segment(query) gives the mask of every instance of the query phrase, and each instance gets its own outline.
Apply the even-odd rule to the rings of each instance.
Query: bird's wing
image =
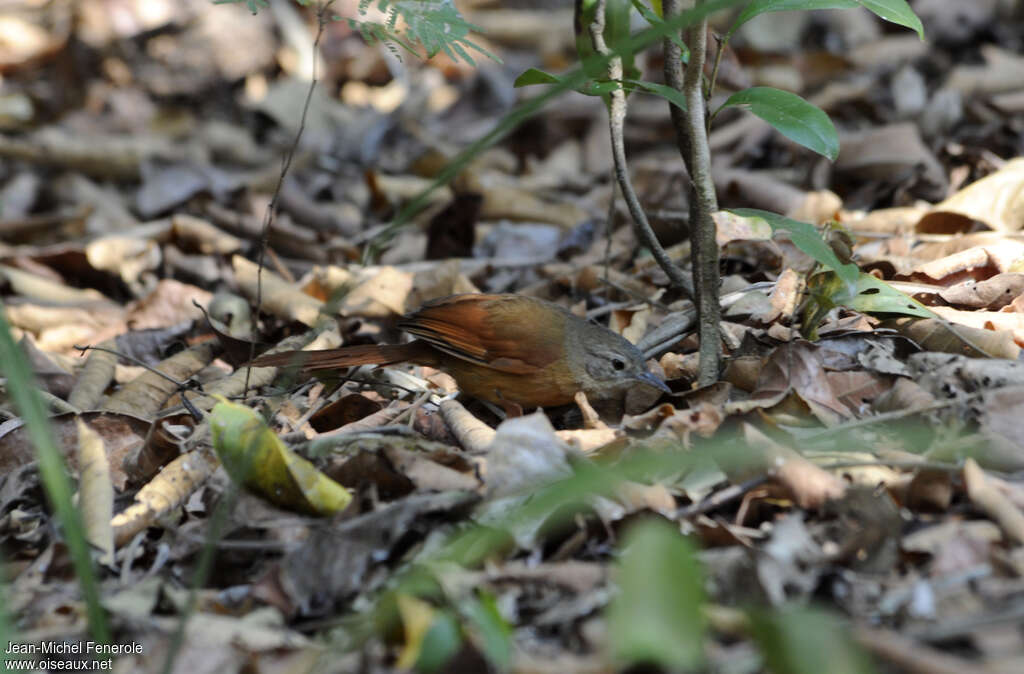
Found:
[[[559,358],[564,350],[564,321],[557,321],[558,325],[546,326],[541,325],[553,309],[542,305],[532,298],[510,295],[462,294],[431,301],[401,321],[399,327],[456,357],[500,371],[516,374],[526,374],[540,370]]]

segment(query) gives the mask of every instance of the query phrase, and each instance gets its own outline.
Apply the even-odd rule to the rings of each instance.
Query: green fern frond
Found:
[[[469,52],[474,51],[500,63],[500,59],[468,38],[470,32],[479,28],[465,21],[453,4],[452,0],[360,0],[357,6],[358,16],[365,17],[372,7],[384,14],[382,23],[355,18],[334,17],[335,20],[343,20],[369,44],[384,43],[396,56],[400,55],[395,45],[418,57],[430,58],[442,52],[455,61],[463,60],[472,65],[477,65]],[[251,12],[256,13],[258,9],[268,7],[268,0],[212,0],[216,4],[236,4],[244,2]],[[299,4],[307,5],[311,0],[296,0]]]

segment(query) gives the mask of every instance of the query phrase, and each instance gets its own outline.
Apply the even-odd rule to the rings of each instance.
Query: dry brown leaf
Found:
[[[419,453],[396,447],[389,447],[382,450],[384,454],[396,470],[413,482],[417,489],[431,491],[443,491],[456,490],[473,491],[481,486],[480,480],[475,476],[457,471],[433,461]]]
[[[110,565],[114,562],[114,536],[111,524],[114,496],[107,454],[102,437],[92,429],[79,416],[76,420],[78,436],[78,452],[79,478],[78,509],[81,511],[86,540],[100,551],[99,561],[103,564]]]
[[[262,275],[262,299],[263,309],[288,320],[295,320],[311,327],[315,324],[322,306],[322,302],[302,292],[294,286],[269,270],[264,269]],[[232,259],[237,282],[245,294],[253,300],[257,295],[258,265],[236,254]]]
[[[495,438],[495,430],[475,417],[460,403],[454,400],[444,400],[440,406],[440,411],[447,424],[464,449],[468,452],[474,454],[484,453]]]
[[[938,319],[897,319],[883,323],[883,327],[891,327],[913,340],[924,349],[928,351],[952,354],[964,354],[976,357],[981,356],[1015,360],[1021,352],[1021,347],[1015,342],[1013,334],[1008,331],[995,331],[954,324]]]
[[[961,64],[956,66],[948,76],[945,87],[960,91],[963,95],[988,94],[1018,89],[1020,85],[1019,73],[1024,69],[1024,58],[1018,53],[989,44],[981,45],[981,52],[986,61],[985,65],[973,65]]]
[[[141,418],[152,418],[165,403],[179,388],[178,382],[184,382],[211,362],[219,350],[219,346],[213,339],[195,345],[168,358],[153,367],[172,379],[170,380],[151,371],[147,371],[110,396],[102,405],[102,410],[126,414]]]
[[[626,435],[618,429],[608,428],[591,428],[593,429],[559,430],[555,432],[557,438],[568,445],[569,447],[584,453],[594,452],[622,440]]]
[[[935,206],[921,218],[917,225],[917,232],[944,232],[954,228],[965,231],[971,220],[978,220],[997,232],[1018,232],[1024,229],[1024,158],[1017,158],[1006,163],[1001,169],[969,185]],[[959,224],[945,222],[950,219],[959,220]]]
[[[61,282],[7,265],[0,264],[0,281],[6,281],[16,293],[29,299],[50,303],[70,305],[94,305],[111,302],[102,293],[90,288],[82,289],[70,287]]]
[[[123,466],[125,461],[135,456],[144,442],[150,427],[150,422],[130,415],[114,414],[99,412],[88,412],[80,415],[66,413],[50,417],[48,421],[63,455],[68,458],[71,467],[76,468],[76,449],[78,442],[76,420],[82,417],[102,438],[108,453],[113,485],[120,492],[124,490],[128,479]],[[0,437],[0,473],[5,474],[36,459],[34,447],[23,424],[7,422]]]
[[[242,240],[222,230],[206,220],[182,213],[177,213],[171,217],[171,229],[177,242],[182,249],[195,251],[204,254],[230,255],[239,252],[244,244]]]
[[[840,139],[843,150],[835,164],[836,171],[852,173],[861,177],[887,180],[897,172],[923,167],[924,178],[941,193],[945,193],[948,182],[945,171],[934,155],[922,140],[917,126],[912,123],[900,123],[841,135]]]
[[[841,212],[839,219],[844,225],[855,232],[859,232],[898,235],[914,232],[916,224],[928,210],[927,204],[921,206],[899,207],[879,209],[865,213],[858,213],[846,211]]]
[[[851,410],[838,399],[824,368],[818,346],[805,341],[801,340],[779,346],[767,360],[759,376],[757,387],[751,399],[770,398],[792,391],[807,405],[813,415],[825,425],[831,426],[851,416]]]
[[[803,508],[819,508],[827,501],[841,497],[846,489],[840,479],[815,465],[793,450],[774,441],[749,423],[742,423],[743,435],[747,447],[737,465],[725,468],[733,482],[742,481],[744,475],[767,473],[787,489],[796,503]]]
[[[963,474],[968,497],[998,523],[1007,537],[1018,544],[1024,543],[1024,513],[1005,497],[1003,493],[990,484],[982,470],[973,459],[968,459],[964,465]]]
[[[968,281],[946,288],[941,289],[938,293],[940,297],[951,304],[967,308],[980,309],[998,310],[1010,304],[1019,297],[1024,296],[1024,274],[1018,273],[1001,273],[980,282]]]
[[[997,274],[1013,271],[1013,265],[1024,257],[1024,243],[1006,239],[994,244],[974,247],[918,265],[914,270],[914,278],[923,282],[940,281],[945,285],[951,285],[966,279],[984,280]]]
[[[170,279],[161,279],[150,293],[141,299],[129,305],[126,320],[131,330],[139,330],[169,327],[185,321],[202,319],[202,312],[193,302],[206,306],[210,302],[212,294],[206,290]]]
[[[79,371],[77,379],[68,399],[68,403],[81,410],[92,410],[102,401],[107,387],[113,379],[117,356],[109,351],[91,350],[85,364]],[[112,340],[106,340],[99,345],[105,349],[112,350],[116,347],[116,342]]]
[[[161,249],[156,242],[148,238],[130,236],[114,235],[94,240],[85,246],[85,253],[88,261],[94,268],[118,275],[130,287],[140,287],[141,276],[154,272],[162,261]]]
[[[405,313],[407,299],[413,287],[413,273],[403,272],[391,266],[363,268],[358,272],[353,280],[355,286],[343,297],[338,312],[344,316],[357,316],[380,318],[399,316]]]
[[[180,456],[169,464],[135,495],[135,502],[111,520],[117,546],[122,546],[137,534],[180,505],[209,477],[219,464],[213,455],[199,449]]]
[[[980,331],[1000,331],[1010,333],[1018,346],[1024,346],[1024,315],[1017,313],[994,311],[963,311],[948,307],[932,307],[933,311],[943,318],[958,325],[970,327]]]

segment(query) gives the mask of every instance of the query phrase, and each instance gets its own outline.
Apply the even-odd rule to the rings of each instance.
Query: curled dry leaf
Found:
[[[938,292],[940,297],[951,304],[967,308],[998,310],[1010,304],[1015,299],[1024,295],[1024,273],[1001,273],[982,281],[978,282],[971,280],[943,289]]]
[[[142,275],[152,272],[160,265],[162,258],[159,246],[153,241],[146,238],[115,235],[103,237],[87,244],[85,251],[88,260],[92,267],[118,275],[132,289],[144,287],[140,284]]]
[[[68,399],[69,403],[81,410],[92,410],[98,405],[105,395],[105,390],[113,379],[117,359],[116,355],[107,351],[91,350],[85,364],[79,372],[76,381]],[[106,340],[99,345],[105,349],[110,350],[115,349],[115,342],[111,340]]]
[[[175,213],[171,219],[171,226],[174,236],[180,247],[186,250],[193,250],[202,254],[230,255],[241,250],[243,244],[242,240],[222,230],[208,221],[185,213]]]
[[[114,560],[114,533],[111,524],[114,497],[107,455],[102,437],[81,419],[77,417],[79,481],[79,493],[78,506],[82,516],[86,538],[100,553],[99,562],[110,566]]]
[[[604,449],[613,444],[625,438],[625,434],[621,431],[613,428],[594,428],[595,429],[559,430],[555,432],[557,438],[572,448],[584,453],[589,453]]]
[[[53,279],[25,271],[12,266],[0,264],[0,280],[11,286],[15,293],[29,299],[38,300],[50,305],[54,304],[71,305],[87,305],[101,303],[106,304],[110,302],[103,294],[93,289],[80,289],[71,287]]]
[[[1024,314],[992,311],[962,311],[948,307],[933,307],[934,312],[945,319],[960,326],[972,327],[977,331],[1003,332],[1009,334],[1014,342],[1019,346],[1024,346]]]
[[[135,497],[135,502],[111,520],[116,546],[122,546],[147,527],[153,525],[163,516],[184,503],[187,499],[215,470],[218,463],[212,455],[204,451],[196,450],[180,456],[167,465],[148,483],[139,490]]]
[[[495,431],[470,413],[462,404],[454,400],[444,400],[440,406],[440,411],[452,432],[466,451],[472,454],[484,454],[495,438]]]
[[[1005,495],[988,481],[983,471],[973,459],[968,459],[965,464],[963,470],[964,481],[968,496],[972,502],[983,510],[998,523],[1007,537],[1019,545],[1024,543],[1024,512],[1007,499]]]
[[[841,480],[811,462],[793,450],[774,441],[750,424],[744,423],[742,428],[747,447],[741,456],[734,457],[735,463],[724,468],[732,481],[742,481],[742,475],[766,473],[787,489],[796,503],[803,508],[818,508],[828,501],[842,496],[845,488]]]
[[[883,326],[893,328],[914,341],[934,356],[957,355],[964,354],[975,358],[984,357],[1016,361],[1022,348],[1015,342],[1013,333],[1009,331],[996,331],[963,325],[958,325],[942,319],[897,319],[885,322]]]
[[[315,324],[324,303],[304,293],[292,284],[265,268],[262,274],[262,299],[263,309],[287,320],[295,320],[311,327]],[[257,295],[258,266],[244,257],[237,255],[232,258],[232,263],[239,286],[247,296],[254,299]]]
[[[985,280],[997,274],[1012,271],[1014,264],[1024,257],[1024,243],[1005,239],[994,243],[971,247],[918,265],[913,270],[912,279],[927,283],[935,282],[948,286],[968,279]]]

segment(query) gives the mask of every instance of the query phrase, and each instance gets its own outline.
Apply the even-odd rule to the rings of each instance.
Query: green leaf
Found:
[[[772,12],[831,9],[849,9],[862,6],[885,20],[904,26],[916,31],[921,39],[924,40],[924,31],[920,20],[904,0],[754,0],[740,13],[727,34],[727,39],[742,25],[760,14]]]
[[[210,412],[209,423],[214,448],[226,471],[233,480],[259,494],[276,505],[314,515],[327,516],[341,511],[352,501],[352,495],[348,490],[320,471],[311,463],[288,448],[255,411],[241,404],[229,402],[222,396],[216,396],[219,401]]]
[[[596,96],[603,96],[623,86],[618,82],[605,80],[603,81],[591,81],[586,83],[580,87],[576,88],[577,92],[585,95]]]
[[[438,611],[435,615],[430,627],[423,638],[418,659],[415,666],[418,671],[428,673],[437,671],[457,653],[462,643],[462,638],[457,621],[449,611]]]
[[[467,622],[479,639],[478,647],[492,664],[500,671],[509,670],[512,659],[512,629],[499,612],[495,598],[490,593],[482,592],[479,599],[474,597],[462,604],[462,612]]]
[[[626,663],[656,663],[666,668],[688,670],[698,667],[704,661],[703,642],[705,627],[702,611],[704,597],[702,571],[697,561],[692,543],[682,537],[675,525],[659,520],[641,522],[629,529],[624,540],[624,547],[617,571],[618,594],[612,600],[607,610],[609,646],[617,660]]]
[[[630,85],[647,93],[659,96],[667,100],[681,109],[686,110],[686,101],[683,93],[669,86],[640,80],[626,80],[626,84]]]
[[[774,232],[782,231],[788,234],[794,245],[822,265],[835,273],[840,283],[821,283],[817,285],[820,296],[817,301],[824,307],[822,313],[833,306],[843,306],[859,311],[874,313],[897,313],[920,317],[936,317],[934,313],[918,302],[871,275],[862,273],[855,264],[841,262],[813,225],[759,209],[729,209],[729,212],[738,216],[766,222]]]
[[[536,68],[529,68],[517,77],[514,83],[514,87],[518,88],[520,87],[539,84],[558,84],[563,80],[552,74]]]
[[[609,46],[627,44],[630,36],[632,5],[632,0],[606,0],[606,26],[604,34]],[[617,52],[622,59],[623,72],[625,77],[633,77],[632,73],[637,72],[634,64],[635,58],[635,53],[631,48]]]
[[[794,244],[802,251],[824,266],[836,272],[842,281],[851,287],[855,287],[861,272],[855,264],[843,264],[824,240],[814,225],[789,218],[771,212],[758,209],[729,209],[729,212],[742,217],[764,220],[774,232],[782,231],[788,233]]]
[[[795,94],[770,87],[753,87],[735,93],[722,105],[722,109],[731,106],[747,106],[752,113],[764,120],[789,139],[834,161],[839,154],[839,141],[837,132],[828,115],[818,108]]]
[[[663,25],[664,23],[661,4],[660,0],[655,3],[653,9],[647,6],[643,0],[633,0],[633,6],[643,17],[650,25],[655,26]],[[681,56],[684,63],[688,62],[689,50],[678,33],[671,33],[667,36],[681,51]]]
[[[627,77],[637,77],[639,73],[634,64],[635,50],[631,47],[630,34],[630,21],[632,9],[632,0],[606,0],[605,8],[603,36],[606,44],[622,61],[623,74]],[[576,0],[574,22],[576,49],[585,73],[593,80],[607,79],[606,64],[595,63],[593,58],[596,54],[590,29],[596,15],[597,3],[593,0]]]
[[[883,19],[914,30],[918,34],[920,39],[924,41],[924,28],[919,18],[913,11],[905,0],[860,0],[860,4]]]
[[[750,616],[752,621],[753,635],[759,646],[769,671],[791,674],[871,674],[874,670],[868,658],[850,639],[850,629],[839,622],[832,614],[822,611],[800,607],[766,611],[751,611]]]
[[[840,289],[832,298],[836,304],[867,313],[893,313],[925,318],[937,318],[938,316],[916,300],[897,290],[888,284],[872,275],[862,273],[851,293],[849,288]]]

